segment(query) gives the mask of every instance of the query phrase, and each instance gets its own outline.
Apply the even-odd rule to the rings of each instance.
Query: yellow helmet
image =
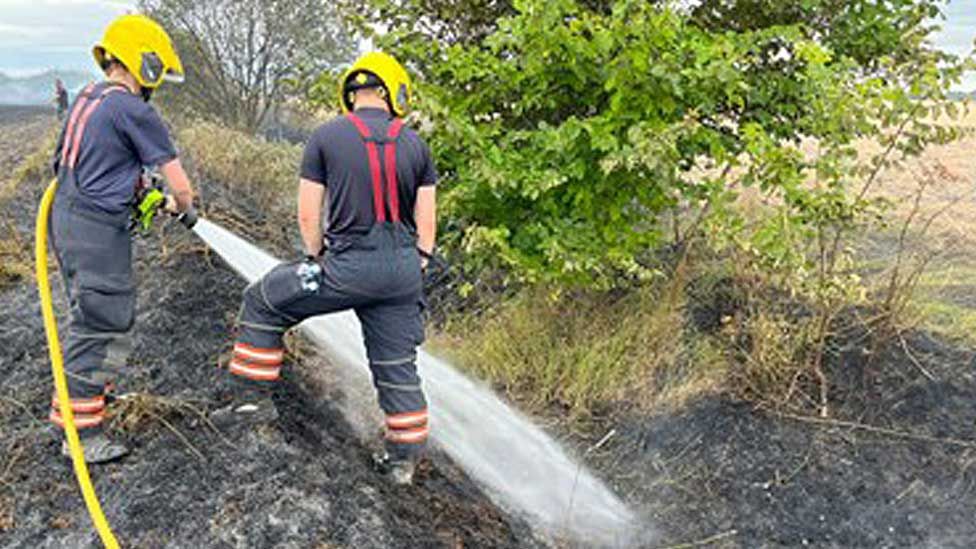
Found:
[[[404,68],[394,57],[382,52],[371,52],[360,57],[345,73],[340,81],[339,94],[343,112],[347,113],[353,108],[351,92],[361,88],[381,86],[386,92],[387,101],[393,113],[401,117],[406,114],[411,96],[411,82],[408,74]]]
[[[115,19],[106,29],[102,39],[93,48],[93,54],[97,63],[104,68],[108,61],[114,59],[122,63],[142,87],[152,89],[157,88],[164,81],[182,82],[184,71],[181,62],[166,31],[156,22],[144,15],[124,15]]]

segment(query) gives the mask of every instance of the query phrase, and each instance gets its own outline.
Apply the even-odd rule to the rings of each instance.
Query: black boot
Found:
[[[265,382],[255,381],[225,372],[218,382],[218,389],[222,401],[225,397],[230,401],[210,414],[210,419],[217,428],[225,428],[240,424],[245,425],[253,425],[272,422],[279,416],[271,398],[273,382]]]
[[[124,444],[114,441],[105,434],[103,428],[80,429],[79,435],[86,464],[102,464],[117,460],[127,455],[130,451]],[[62,443],[61,450],[63,456],[71,458],[70,448],[66,438]]]
[[[412,484],[414,475],[416,468],[416,461],[408,458],[404,459],[396,459],[386,452],[382,452],[373,454],[373,463],[376,470],[385,477],[387,481],[394,485],[403,486]]]

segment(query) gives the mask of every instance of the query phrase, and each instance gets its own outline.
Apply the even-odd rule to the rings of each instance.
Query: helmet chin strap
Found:
[[[143,100],[148,103],[150,101],[155,89],[146,87],[141,87],[140,94]]]

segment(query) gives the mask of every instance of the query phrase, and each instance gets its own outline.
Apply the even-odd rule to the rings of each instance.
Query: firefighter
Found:
[[[50,232],[71,308],[64,348],[68,385],[76,426],[83,442],[85,459],[90,463],[101,463],[123,457],[129,449],[108,437],[103,428],[107,396],[120,369],[126,364],[131,346],[129,332],[134,320],[135,296],[132,262],[132,246],[129,228],[135,192],[145,166],[156,166],[167,181],[172,193],[165,198],[165,209],[172,214],[192,212],[192,187],[182,167],[167,130],[156,111],[148,103],[153,92],[165,81],[181,81],[184,70],[166,32],[156,23],[143,15],[123,15],[112,22],[93,49],[94,58],[106,76],[105,81],[88,85],[75,100],[60,136],[52,166],[59,182],[50,220]],[[52,400],[50,420],[63,427],[56,396]],[[66,440],[61,452],[68,455]]]
[[[53,101],[56,107],[56,114],[58,122],[63,120],[69,105],[69,100],[68,93],[61,79],[55,79],[55,93]]]
[[[268,386],[278,379],[284,353],[282,337],[285,331],[310,316],[352,309],[361,321],[369,365],[380,406],[385,414],[385,452],[375,455],[378,467],[396,484],[409,484],[429,434],[427,404],[416,369],[416,349],[424,340],[422,274],[435,244],[435,187],[437,176],[428,147],[418,135],[402,123],[411,95],[411,83],[405,69],[391,56],[377,51],[359,58],[340,81],[340,104],[344,114],[318,128],[305,147],[298,193],[298,222],[306,254],[305,259],[280,265],[245,290],[238,325],[238,335],[228,369],[244,387],[234,404],[215,413],[220,421],[233,414],[266,418],[277,415],[269,411]],[[323,211],[328,214],[323,238]]]

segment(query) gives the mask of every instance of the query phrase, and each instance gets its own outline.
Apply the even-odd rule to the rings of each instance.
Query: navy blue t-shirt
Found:
[[[124,90],[108,93],[90,117],[85,128],[75,169],[76,179],[81,193],[99,208],[111,213],[119,213],[127,210],[132,200],[135,185],[139,179],[143,166],[155,166],[167,163],[178,156],[167,129],[155,109],[136,95]],[[58,171],[64,135],[63,129],[55,157],[54,172]],[[96,93],[106,85],[99,84],[92,93]]]
[[[327,236],[332,243],[346,235],[363,234],[376,222],[373,208],[372,181],[368,157],[363,139],[349,118],[341,115],[316,129],[305,147],[301,170],[302,178],[325,185],[328,190],[328,219]],[[416,232],[414,212],[418,187],[436,185],[437,173],[427,144],[410,128],[404,127],[396,144],[397,179],[401,222]],[[384,109],[364,108],[355,112],[369,128],[372,136],[386,136],[392,118]],[[382,148],[390,145],[384,144],[380,146],[380,159],[384,154]]]

